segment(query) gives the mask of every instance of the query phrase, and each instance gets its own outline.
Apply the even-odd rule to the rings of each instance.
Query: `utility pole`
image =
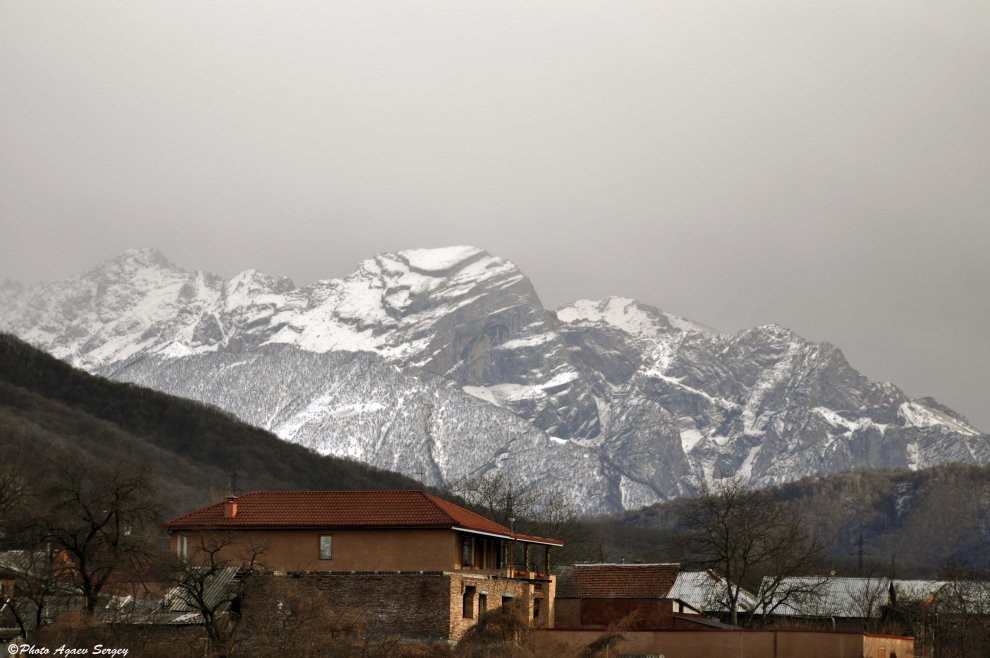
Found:
[[[857,552],[858,558],[858,567],[857,576],[861,578],[863,574],[864,552],[864,542],[862,532],[860,532],[858,538],[857,544],[858,548]]]
[[[228,496],[236,496],[236,494],[238,487],[237,477],[238,473],[237,465],[236,464],[232,467],[230,476],[229,485]]]

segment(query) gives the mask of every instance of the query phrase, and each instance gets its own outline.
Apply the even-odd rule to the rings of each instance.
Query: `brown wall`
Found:
[[[899,658],[911,658],[914,654],[914,639],[910,638],[871,636],[855,633],[841,633],[790,631],[672,631],[625,631],[621,633],[625,641],[615,647],[616,654],[661,654],[668,658],[708,658],[712,656],[731,656],[735,658],[865,658],[893,658],[892,651]],[[543,630],[533,632],[547,635],[548,640],[565,643],[573,649],[579,650],[601,637],[602,631],[586,630]],[[886,651],[885,656],[877,653],[879,647]]]
[[[460,544],[456,533],[451,530],[347,530],[325,531],[294,530],[264,531],[173,532],[171,538],[171,550],[175,554],[179,535],[188,536],[188,557],[194,561],[201,539],[231,542],[223,551],[223,558],[237,564],[254,547],[264,548],[257,561],[265,568],[280,571],[438,571],[457,569],[460,561]],[[319,560],[319,537],[326,534],[332,535],[332,560]]]
[[[479,608],[480,594],[487,595],[487,611],[491,612],[502,606],[503,596],[509,595],[524,606],[532,619],[532,603],[534,596],[545,592],[536,592],[533,584],[518,580],[452,573],[366,573],[311,572],[287,575],[253,574],[246,578],[243,608],[243,627],[247,633],[260,636],[251,641],[258,641],[265,632],[265,613],[279,597],[285,583],[289,583],[296,594],[314,601],[325,601],[331,610],[357,614],[367,626],[364,631],[368,636],[428,640],[458,640],[477,620],[482,612]],[[474,587],[469,618],[463,615],[464,592],[466,587]],[[534,624],[538,626],[548,623],[551,611],[541,605],[541,616]]]
[[[383,529],[378,530],[254,530],[220,531],[175,531],[171,533],[171,551],[175,554],[180,536],[188,537],[188,554],[192,559],[201,538],[237,542],[224,552],[224,559],[238,563],[253,546],[265,547],[259,561],[265,568],[280,571],[406,571],[446,571],[460,569],[497,571],[501,562],[503,542],[498,539],[445,529]],[[332,535],[332,560],[319,560],[319,539],[321,535]],[[465,537],[472,543],[472,562],[467,565],[462,564],[462,541]],[[544,554],[544,547],[534,547],[534,553]]]
[[[554,628],[579,629],[581,626],[580,618],[581,600],[577,599],[557,599],[555,603],[556,613]]]
[[[672,601],[663,599],[584,599],[578,600],[577,620],[573,619],[573,610],[567,620],[572,623],[571,628],[596,629],[604,629],[614,624],[629,629],[662,629],[673,628],[673,616]],[[555,627],[562,628],[567,627],[559,617]]]

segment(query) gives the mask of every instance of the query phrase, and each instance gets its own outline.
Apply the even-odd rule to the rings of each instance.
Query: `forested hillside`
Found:
[[[26,478],[42,482],[66,462],[108,468],[123,464],[147,464],[157,477],[165,514],[176,514],[224,495],[235,471],[238,490],[419,488],[414,480],[349,460],[320,455],[244,423],[215,408],[133,385],[113,382],[76,369],[10,335],[0,333],[0,463],[18,468]]]
[[[892,570],[900,576],[933,574],[951,564],[983,569],[990,567],[990,467],[948,464],[914,472],[893,470],[858,470],[835,474],[820,479],[808,478],[770,490],[777,499],[794,505],[801,511],[809,526],[824,539],[831,566],[840,571],[854,575],[858,569],[861,536],[864,571],[887,574]],[[627,550],[651,551],[650,544],[661,548],[676,531],[677,517],[684,500],[676,500],[628,513],[613,520]]]

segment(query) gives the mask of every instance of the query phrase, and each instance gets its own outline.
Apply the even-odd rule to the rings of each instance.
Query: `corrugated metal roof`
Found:
[[[678,574],[674,584],[669,593],[668,598],[681,600],[694,608],[703,612],[726,612],[728,608],[724,603],[726,586],[725,579],[716,573],[710,571],[683,571]],[[745,590],[740,590],[737,605],[737,612],[747,612],[757,607],[758,603],[755,597],[749,592]]]
[[[52,569],[59,571],[72,564],[64,556],[64,551],[47,551],[9,550],[0,552],[0,570],[11,573],[29,576],[38,576],[47,572]]]
[[[894,580],[898,604],[902,604],[908,601],[920,601],[937,606],[943,611],[964,611],[980,614],[990,614],[990,581],[960,580],[932,581],[922,580]]]
[[[887,604],[889,598],[890,578],[863,578],[823,577],[795,577],[783,579],[776,591],[781,593],[801,589],[803,593],[791,595],[785,602],[774,609],[772,614],[794,616],[807,616],[849,618],[878,618],[881,613],[881,607]],[[771,579],[768,577],[763,579],[763,588],[767,588]],[[782,596],[778,595],[773,601],[780,601]]]
[[[899,601],[924,601],[933,599],[936,594],[947,584],[947,581],[931,580],[894,580],[894,587]]]
[[[176,586],[168,590],[162,599],[143,599],[130,596],[116,596],[111,598],[103,613],[104,619],[110,623],[165,625],[185,625],[202,623],[202,615],[192,596],[188,587]],[[198,593],[201,584],[204,604],[209,608],[219,612],[226,611],[237,592],[236,576],[240,570],[236,567],[220,567],[210,574],[205,566],[197,570],[193,568],[188,574],[188,579]]]
[[[957,607],[990,615],[990,583],[981,581],[897,580],[882,578],[809,577],[784,579],[781,589],[785,590],[795,586],[803,586],[820,591],[794,597],[775,609],[773,614],[800,616],[827,616],[841,618],[878,618],[882,613],[882,607],[890,604],[890,587],[892,582],[898,605],[914,600],[942,606],[949,611]]]
[[[238,572],[238,567],[222,567],[210,573],[206,567],[191,568],[187,580],[191,585],[177,586],[169,590],[166,594],[163,601],[163,609],[174,612],[181,612],[194,611],[198,609],[192,602],[189,586],[195,587],[198,595],[198,588],[202,585],[202,598],[207,607],[214,608],[220,604],[231,599],[235,589],[234,580]]]

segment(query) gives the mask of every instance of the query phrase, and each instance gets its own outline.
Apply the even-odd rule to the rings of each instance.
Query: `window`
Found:
[[[179,535],[177,538],[176,547],[176,552],[177,556],[181,559],[186,559],[188,552],[188,540],[187,536],[183,535]]]
[[[462,603],[462,616],[467,619],[474,618],[474,598],[476,590],[475,586],[467,586],[464,591]]]
[[[533,619],[534,621],[539,619],[541,603],[542,599],[538,598],[533,598]]]
[[[478,609],[479,619],[486,612],[487,606],[487,593],[483,592],[478,594]]]
[[[473,562],[473,549],[472,540],[469,536],[462,539],[462,551],[461,562],[462,566],[471,566]]]
[[[332,560],[332,536],[328,535],[322,535],[320,538],[319,544],[320,560]]]

